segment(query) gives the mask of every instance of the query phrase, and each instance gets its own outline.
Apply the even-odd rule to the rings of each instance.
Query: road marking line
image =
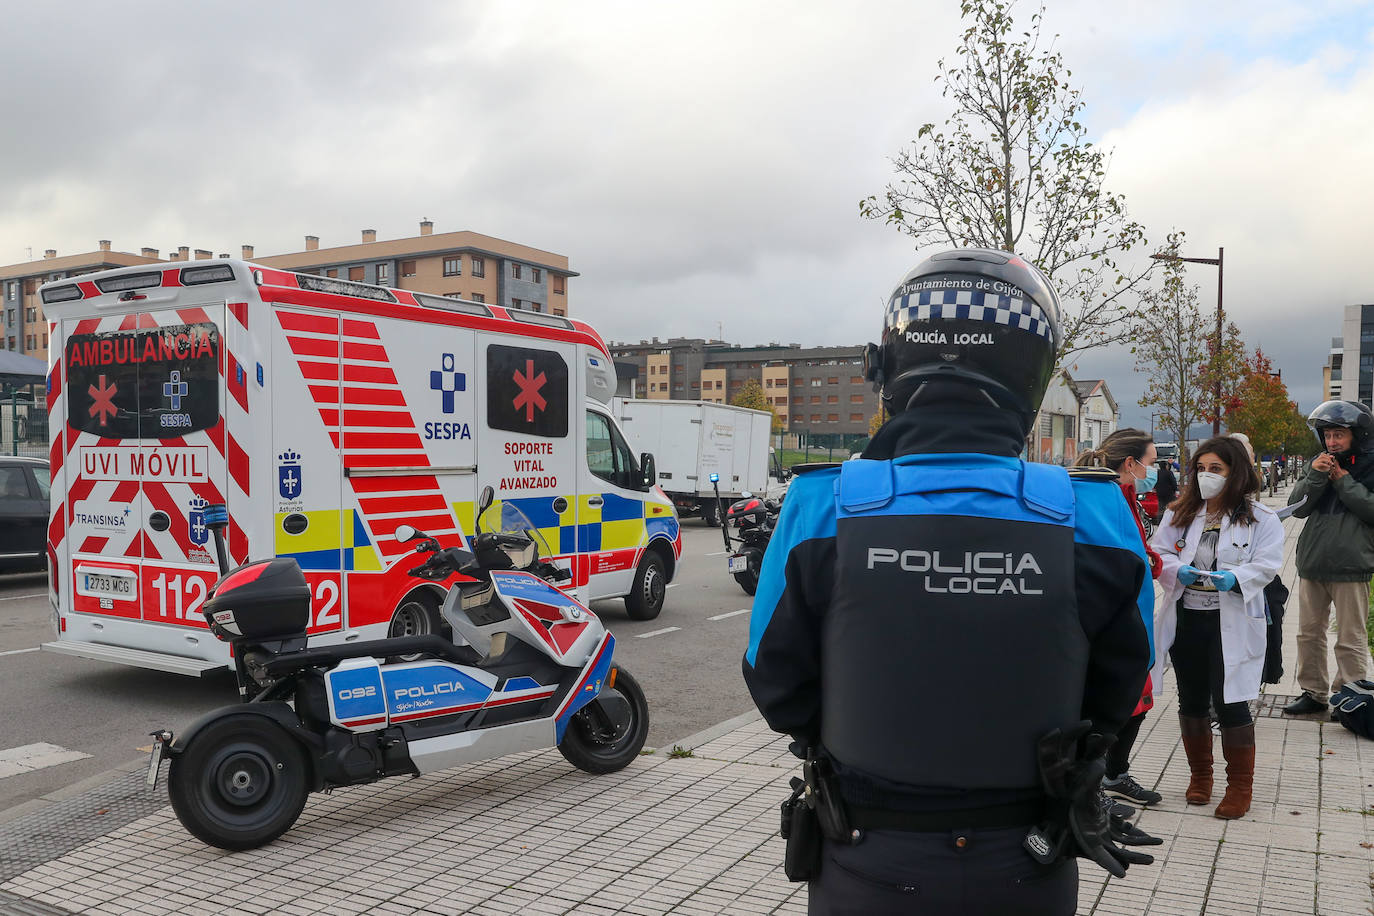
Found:
[[[82,752],[69,750],[56,745],[45,743],[36,743],[0,751],[0,778],[36,771],[45,768],[90,757],[91,755]]]
[[[671,583],[666,586],[666,588],[670,588],[677,587],[678,583]]]
[[[26,653],[40,651],[40,647],[28,648],[15,650],[11,650],[0,652],[0,657]]]
[[[0,601],[9,600],[17,600],[43,597],[48,593],[35,593],[37,594],[25,595],[21,595],[0,597]]]
[[[648,638],[669,633],[680,630],[679,627],[673,626],[652,631],[640,634],[636,634],[635,638]]]
[[[714,621],[750,613],[751,607],[730,612],[724,613],[709,617],[708,620]]]

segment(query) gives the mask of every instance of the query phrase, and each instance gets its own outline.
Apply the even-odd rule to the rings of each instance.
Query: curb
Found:
[[[675,741],[665,742],[659,750],[671,750],[677,746],[687,751],[705,744],[730,732],[744,725],[762,718],[761,714],[756,710],[752,710]]]

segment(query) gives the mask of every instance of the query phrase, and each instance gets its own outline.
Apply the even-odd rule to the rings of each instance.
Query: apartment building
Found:
[[[559,315],[569,315],[569,279],[579,275],[570,269],[567,256],[469,231],[435,234],[433,221],[423,220],[415,237],[379,241],[375,230],[363,229],[358,243],[322,248],[318,236],[307,235],[303,251],[257,257],[253,245],[241,245],[240,257],[265,266]],[[113,251],[109,240],[101,240],[96,251],[60,257],[54,249],[46,250],[42,259],[0,267],[0,348],[47,360],[48,330],[37,288],[50,281],[117,267],[215,258],[213,251],[180,246],[163,258],[158,249],[144,247],[139,254]]]
[[[793,434],[854,437],[867,436],[869,419],[878,411],[878,397],[863,378],[861,345],[805,348],[797,344],[774,343],[748,347],[698,338],[651,339],[636,343],[611,341],[609,345],[614,359],[637,366],[639,376],[637,390],[646,398],[693,399],[730,403],[748,379],[757,379],[783,425],[784,431]]]
[[[162,260],[157,250],[144,248],[139,255],[111,250],[111,241],[101,239],[95,251],[59,257],[55,248],[44,251],[42,259],[0,267],[0,348],[46,361],[48,345],[48,325],[38,293],[39,286],[50,281],[112,268],[158,262]]]
[[[270,267],[464,299],[519,309],[568,316],[568,281],[579,274],[570,269],[567,256],[467,231],[434,234],[432,220],[421,221],[417,237],[378,241],[376,230],[362,229],[358,243],[322,248],[318,236],[306,235],[303,251],[255,258],[253,246],[243,246],[242,257]]]

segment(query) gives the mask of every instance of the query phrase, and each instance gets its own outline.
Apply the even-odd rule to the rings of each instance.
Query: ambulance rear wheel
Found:
[[[656,618],[662,610],[666,593],[667,581],[664,561],[654,550],[648,550],[643,555],[635,574],[632,590],[624,599],[628,616],[634,620],[650,620]]]
[[[231,851],[258,848],[279,837],[294,824],[303,809],[309,790],[309,763],[299,744],[279,726],[261,716],[240,714],[216,720],[194,735],[183,754],[172,759],[168,780],[169,798],[175,814],[189,832],[207,844]]]
[[[443,625],[437,600],[427,592],[416,592],[406,597],[394,613],[388,631],[388,638],[414,636],[441,635]],[[412,661],[422,657],[418,655],[396,656],[389,661]]]
[[[610,773],[624,768],[638,756],[646,741],[649,724],[649,714],[647,700],[639,684],[623,667],[616,666],[614,684],[601,690],[598,696],[572,716],[558,749],[567,760],[579,769],[592,774]]]

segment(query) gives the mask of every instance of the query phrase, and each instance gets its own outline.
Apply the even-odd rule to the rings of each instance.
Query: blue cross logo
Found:
[[[455,392],[466,391],[466,377],[464,373],[454,371],[455,361],[454,354],[448,353],[442,355],[441,370],[431,370],[430,375],[430,388],[442,393],[442,409],[444,414],[453,414],[455,410]]]
[[[164,397],[170,398],[172,410],[181,410],[181,399],[187,396],[189,388],[188,384],[181,379],[181,374],[179,370],[173,370],[170,374],[170,379],[163,386]]]

